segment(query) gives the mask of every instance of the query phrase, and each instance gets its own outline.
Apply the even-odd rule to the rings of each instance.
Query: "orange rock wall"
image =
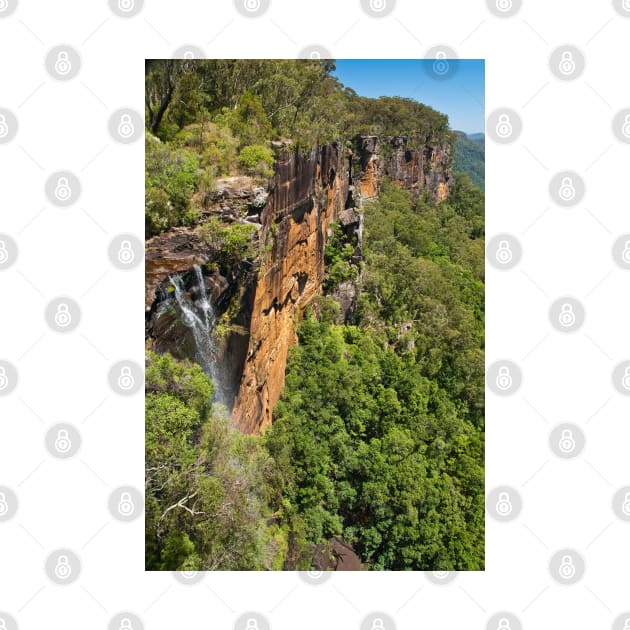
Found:
[[[249,345],[240,386],[232,413],[233,422],[245,433],[263,432],[271,423],[273,409],[282,391],[289,347],[296,341],[295,327],[307,304],[321,292],[324,275],[324,250],[328,227],[344,209],[348,195],[349,174],[348,157],[343,148],[333,144],[324,146],[305,155],[295,152],[284,154],[279,160],[276,176],[266,205],[261,214],[262,228],[262,242],[273,243],[272,249],[267,255],[267,261],[258,277],[251,317]]]

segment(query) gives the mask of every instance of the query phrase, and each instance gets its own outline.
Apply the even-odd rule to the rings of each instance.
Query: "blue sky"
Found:
[[[423,60],[338,60],[336,62],[336,75],[345,86],[353,88],[359,95],[368,97],[389,96],[399,96],[412,98],[428,105],[439,111],[448,115],[451,128],[469,133],[483,132],[485,127],[485,86],[484,59],[458,60],[456,72],[447,79],[439,80],[433,78],[425,71],[435,63],[433,59]]]

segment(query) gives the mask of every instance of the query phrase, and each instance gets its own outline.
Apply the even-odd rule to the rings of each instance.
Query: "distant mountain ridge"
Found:
[[[456,140],[455,145],[455,171],[467,173],[471,179],[481,190],[485,190],[485,134],[481,132],[469,134],[459,131],[455,131]]]

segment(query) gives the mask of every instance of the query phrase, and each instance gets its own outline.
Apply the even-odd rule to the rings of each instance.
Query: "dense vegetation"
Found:
[[[152,236],[174,225],[193,224],[213,190],[218,177],[246,174],[262,182],[272,174],[276,157],[273,143],[309,148],[315,144],[343,138],[349,140],[361,133],[416,136],[423,140],[429,136],[450,134],[447,116],[411,99],[387,97],[372,99],[359,96],[334,76],[335,62],[327,60],[146,60],[145,76],[146,116],[148,127],[146,137],[146,234]]]
[[[413,204],[409,193],[394,186],[385,186],[378,201],[366,207],[365,269],[360,307],[355,326],[334,325],[335,306],[328,297],[318,320],[311,315],[303,321],[289,366],[283,399],[276,408],[277,418],[264,441],[278,468],[282,491],[282,516],[290,525],[290,549],[304,540],[319,542],[336,535],[351,543],[365,562],[375,569],[482,569],[484,556],[483,391],[483,197],[464,176],[456,184],[450,205],[424,201]]]
[[[325,294],[309,306],[298,328],[299,343],[291,349],[283,395],[274,412],[274,423],[264,436],[244,436],[232,427],[223,408],[212,405],[213,385],[198,365],[147,352],[146,378],[146,568],[150,570],[248,570],[309,569],[314,549],[338,537],[353,547],[367,568],[397,570],[480,570],[484,568],[484,195],[466,174],[457,174],[447,201],[439,203],[426,195],[416,199],[393,183],[384,182],[378,199],[364,205],[363,260],[355,259],[356,240],[334,224],[325,249]],[[252,265],[257,253],[250,226],[198,217],[219,176],[244,174],[263,182],[274,167],[277,140],[299,146],[366,133],[419,135],[450,134],[447,117],[407,98],[362,99],[334,78],[334,61],[252,61],[215,60],[202,62],[147,61],[147,112],[146,199],[147,237],[176,225],[195,225],[222,270]],[[354,282],[360,294],[350,324],[340,324],[339,306],[331,294],[344,281]]]
[[[456,139],[455,146],[455,168],[457,172],[468,174],[474,184],[483,191],[485,188],[485,139],[484,134],[473,134],[467,135],[462,132],[455,132]]]

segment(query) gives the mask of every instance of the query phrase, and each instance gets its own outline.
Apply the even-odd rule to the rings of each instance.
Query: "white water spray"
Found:
[[[220,373],[217,358],[217,350],[216,343],[212,334],[216,323],[216,316],[209,293],[208,293],[201,269],[198,265],[194,266],[196,283],[194,287],[200,298],[194,301],[187,297],[182,279],[179,275],[169,276],[170,281],[174,288],[175,299],[182,312],[182,320],[192,331],[196,349],[196,359],[203,369],[211,378],[214,384],[215,401],[225,405],[225,394],[221,385]]]

